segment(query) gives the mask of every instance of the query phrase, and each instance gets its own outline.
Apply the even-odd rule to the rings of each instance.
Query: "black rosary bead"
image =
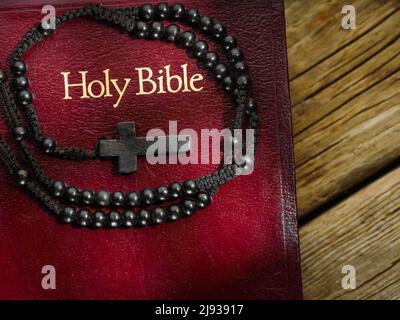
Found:
[[[145,4],[141,6],[139,10],[139,15],[141,19],[145,20],[149,20],[153,19],[154,15],[154,8],[152,4]]]
[[[167,3],[160,3],[155,6],[155,18],[159,20],[164,20],[168,19],[169,15],[169,7]]]
[[[171,198],[175,198],[174,199],[181,197],[183,193],[183,189],[180,183],[176,182],[172,183],[171,183],[169,187],[169,191]]]
[[[96,205],[104,207],[106,207],[110,205],[110,194],[108,191],[104,190],[101,190],[96,193],[95,202],[96,200]]]
[[[196,9],[190,9],[186,11],[186,19],[189,24],[193,25],[197,25],[200,21],[200,14],[198,10]]]
[[[74,209],[70,207],[65,207],[63,210],[61,219],[64,223],[69,224],[73,223],[76,219],[77,215]]]
[[[129,192],[126,197],[126,201],[129,206],[134,207],[135,207],[140,205],[141,201],[140,193],[136,192]]]
[[[81,199],[84,204],[90,205],[94,203],[95,196],[93,191],[89,190],[83,190],[81,194]]]
[[[170,26],[169,24],[165,30],[164,38],[168,41],[170,42],[174,42],[178,40],[180,33],[180,27],[176,25],[172,24]]]
[[[19,76],[19,77],[14,78],[13,83],[16,89],[19,90],[26,90],[29,86],[29,82],[27,78],[23,76]]]
[[[73,187],[68,187],[66,190],[65,195],[66,199],[67,199],[71,202],[75,203],[79,201],[80,199],[80,192],[77,188]]]
[[[196,36],[194,32],[190,31],[186,31],[186,32],[180,34],[179,41],[182,46],[186,48],[190,48],[194,46],[196,40]]]
[[[212,28],[212,35],[217,39],[221,39],[225,36],[226,32],[226,30],[225,26],[220,23],[215,23]]]
[[[148,36],[149,28],[148,24],[146,22],[142,21],[138,21],[136,24],[135,29],[135,33],[138,38],[145,38]]]
[[[196,211],[197,207],[195,201],[190,199],[186,199],[183,203],[182,206],[182,210],[184,215],[189,216],[193,214]]]
[[[215,67],[218,64],[219,60],[219,56],[214,52],[207,52],[206,56],[205,57],[205,64],[207,68],[211,69]]]
[[[195,181],[188,179],[190,180],[186,180],[183,184],[183,189],[185,194],[188,195],[192,195],[196,193],[197,191],[197,186],[195,182]]]
[[[227,75],[228,69],[225,64],[220,63],[216,65],[214,69],[215,73],[215,77],[219,80],[221,80]]]
[[[59,180],[53,182],[51,187],[52,191],[52,194],[57,197],[59,197],[63,195],[65,191],[66,187],[65,183],[63,181]]]
[[[25,138],[26,134],[26,131],[24,127],[15,127],[13,131],[14,131],[14,138],[18,141],[20,141]]]
[[[52,153],[55,149],[56,147],[56,143],[54,139],[51,138],[47,138],[42,141],[42,148],[45,153],[48,154]]]
[[[259,116],[254,112],[251,113],[250,122],[250,127],[254,129],[257,129],[259,126]]]
[[[6,82],[8,78],[7,74],[4,70],[0,69],[0,84],[3,83],[5,83]]]
[[[231,91],[233,88],[234,81],[233,81],[232,77],[228,76],[226,76],[223,80],[222,86],[223,84],[223,89],[226,91]]]
[[[213,19],[211,17],[207,16],[202,16],[200,19],[200,28],[202,31],[207,33],[208,32],[213,28]]]
[[[29,104],[33,101],[33,97],[32,93],[28,90],[23,90],[18,92],[18,100],[21,104],[25,106]]]
[[[195,43],[194,50],[194,54],[196,58],[200,58],[204,57],[207,54],[208,50],[208,44],[204,41],[200,40]]]
[[[94,216],[93,223],[94,227],[98,228],[102,228],[102,227],[106,226],[107,222],[107,216],[104,212],[100,211],[96,211],[94,214]]]
[[[168,219],[168,220],[172,222],[178,220],[181,214],[181,210],[180,206],[174,204],[168,207],[167,215]]]
[[[122,222],[122,218],[119,212],[115,211],[111,211],[109,214],[109,227],[114,228],[116,228],[120,226]]]
[[[174,3],[170,8],[170,19],[177,20],[183,20],[185,16],[185,9],[183,5],[179,3]]]
[[[22,170],[18,170],[17,175],[17,184],[20,186],[25,186],[28,181],[29,174],[28,173],[26,170],[20,169]]]
[[[142,191],[142,197],[143,203],[145,203],[147,205],[153,204],[154,203],[156,199],[154,191],[151,189],[147,188]]]
[[[241,61],[237,61],[234,65],[234,71],[238,74],[242,74],[247,72],[248,70],[248,68],[246,64],[244,63],[246,62]]]
[[[207,207],[211,202],[211,198],[210,197],[207,193],[201,192],[197,195],[197,200],[196,202],[198,207],[202,209],[203,208]]]
[[[231,35],[228,35],[224,37],[222,41],[223,45],[223,46],[226,50],[230,50],[235,47],[236,47],[237,42],[235,38]]]
[[[248,115],[256,110],[256,103],[254,99],[253,98],[249,98],[246,105],[246,114],[248,114]]]
[[[248,76],[246,75],[240,75],[236,80],[236,84],[239,89],[245,89],[249,86],[250,82],[250,80]]]
[[[136,225],[137,221],[138,218],[136,213],[135,212],[131,210],[126,210],[128,211],[125,211],[123,215],[124,215],[123,224],[126,227],[132,227]]]
[[[87,210],[83,209],[81,210],[80,210],[77,216],[77,225],[81,227],[88,227],[90,226],[92,222],[92,218],[90,212]]]
[[[117,191],[118,192],[113,192],[111,196],[111,204],[116,207],[120,207],[124,205],[125,203],[125,196],[123,192]]]
[[[12,62],[10,66],[11,72],[12,72],[14,76],[20,76],[25,74],[27,68],[24,62],[19,60],[16,60]]]
[[[169,192],[168,187],[164,186],[161,186],[156,189],[156,195],[157,201],[162,202],[162,201],[166,201],[169,197]]]
[[[151,217],[150,213],[149,211],[145,209],[141,209],[139,212],[138,217],[138,225],[143,227],[148,225],[150,221]]]
[[[151,215],[152,220],[155,224],[159,224],[163,223],[166,219],[166,213],[165,209],[160,207],[156,207],[152,212],[152,217]]]
[[[162,38],[164,33],[164,27],[161,22],[153,22],[150,24],[149,31],[149,38],[154,40],[158,40]]]
[[[229,54],[229,58],[232,63],[236,62],[242,59],[243,59],[243,55],[241,50],[240,49],[235,47],[230,50],[228,56]]]

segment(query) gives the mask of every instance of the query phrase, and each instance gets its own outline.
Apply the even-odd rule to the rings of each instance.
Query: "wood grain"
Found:
[[[320,214],[301,228],[300,239],[304,294],[306,299],[400,299],[400,166],[400,2],[388,0],[355,0],[350,3],[340,0],[304,1],[286,0],[287,35],[295,149],[299,216],[304,217],[319,209]],[[348,3],[354,5],[357,13],[357,30],[344,30],[339,26],[342,17],[341,8]],[[341,286],[343,265],[354,265],[357,273],[357,290],[344,290]],[[365,184],[368,179],[384,168],[398,167],[354,194],[348,194],[357,186]],[[333,207],[326,212],[320,210],[328,204]],[[346,195],[343,201],[336,203],[341,195]]]
[[[400,299],[400,168],[398,168],[361,190],[345,201],[310,222],[302,228],[300,233],[304,295],[306,299]],[[341,270],[343,265],[353,265],[356,269],[356,282],[357,288],[353,290],[343,290],[341,286],[342,277]]]
[[[351,4],[355,6],[357,14],[357,30],[343,30],[340,26],[342,6],[349,3],[341,0],[312,2],[306,0],[307,5],[300,1],[288,0],[286,4],[288,52],[293,116],[299,215],[302,217],[340,196],[367,178],[400,158],[400,95],[399,91],[400,65],[400,1],[354,0]]]

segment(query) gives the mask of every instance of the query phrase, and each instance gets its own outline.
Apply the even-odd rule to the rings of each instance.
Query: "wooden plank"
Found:
[[[350,2],[346,0],[329,0],[311,1],[285,0],[286,30],[288,46],[288,55],[290,67],[289,74],[291,80],[297,77],[313,66],[319,63],[334,53],[364,34],[378,23],[385,20],[389,15],[399,8],[399,4],[397,0],[354,0]],[[349,31],[341,29],[342,7],[350,4],[355,7],[357,14],[357,29]]]
[[[300,232],[304,295],[306,299],[400,299],[400,167],[369,185],[335,207],[305,225]],[[341,270],[344,265],[353,265],[356,269],[356,290],[344,290],[341,286],[342,275]]]
[[[345,31],[340,28],[341,8],[347,1],[321,1],[312,5],[292,0],[286,0],[286,9],[289,65],[297,171],[299,214],[303,216],[348,190],[379,170],[400,159],[400,94],[398,90],[400,77],[400,31],[398,27],[400,19],[400,1],[355,0],[351,3],[357,10],[357,30]],[[397,169],[357,193],[301,228],[300,239],[305,299],[400,298],[400,236],[397,231],[400,225],[400,169]],[[341,286],[341,267],[348,264],[355,266],[357,271],[357,289],[353,291],[343,290]]]
[[[301,217],[334,197],[345,192],[350,188],[399,158],[400,154],[400,94],[398,90],[400,83],[400,71],[396,73],[378,84],[366,94],[355,97],[352,103],[336,111],[322,120],[313,128],[295,138],[295,150],[297,165],[296,169],[299,207]],[[399,64],[400,59],[396,59]]]
[[[299,214],[303,216],[348,190],[387,165],[400,158],[400,122],[395,120],[400,118],[400,96],[398,92],[400,72],[400,30],[397,25],[400,20],[400,1],[352,1],[357,10],[358,26],[356,30],[347,31],[340,28],[341,8],[345,1],[319,1],[315,6],[306,6],[297,1],[287,1],[287,23],[289,62],[289,68],[291,75],[291,92],[293,107],[293,122],[295,137],[295,150],[297,170]]]
[[[398,27],[400,11],[389,14],[388,18],[381,22],[372,30],[353,42],[305,73],[291,81],[292,102],[293,110],[296,120],[293,131],[297,134],[311,126],[356,95],[364,92],[370,87],[383,79],[396,69],[393,64],[388,66],[384,64],[392,59],[399,53],[386,50],[399,38],[400,32]],[[290,70],[295,69],[297,64],[295,57],[290,66]],[[335,33],[347,33],[352,34],[353,31],[346,31],[342,30]],[[313,47],[315,52],[319,50],[317,42]],[[297,59],[302,60],[307,59],[298,54]],[[385,54],[380,54],[383,50]],[[380,70],[381,66],[385,69]],[[354,38],[358,37],[354,34]]]

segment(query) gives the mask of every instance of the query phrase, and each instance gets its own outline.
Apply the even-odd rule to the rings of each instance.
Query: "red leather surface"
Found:
[[[236,35],[248,61],[261,120],[261,127],[255,170],[252,175],[240,177],[220,189],[211,207],[190,218],[175,223],[147,229],[90,231],[57,224],[34,199],[14,185],[2,167],[0,173],[0,298],[49,299],[78,298],[113,299],[301,299],[301,283],[299,266],[289,94],[288,90],[283,8],[283,1],[191,0],[190,5],[220,20]],[[155,42],[132,40],[117,29],[101,25],[89,19],[81,18],[70,22],[56,31],[55,35],[32,48],[25,56],[32,90],[36,96],[35,105],[45,134],[56,137],[60,144],[92,147],[102,135],[115,136],[117,122],[135,120],[138,135],[145,135],[148,130],[155,127],[167,129],[168,120],[178,120],[178,129],[226,128],[233,118],[233,110],[229,98],[222,93],[210,76],[182,51],[172,45]],[[118,108],[112,108],[112,98],[84,99],[63,100],[63,80],[60,72],[69,71],[75,80],[78,71],[88,70],[90,79],[102,78],[102,70],[109,68],[112,76],[119,79],[135,76],[134,67],[151,67],[155,71],[169,63],[174,71],[187,62],[190,72],[205,74],[205,89],[199,93],[189,93],[137,96],[132,92],[126,94]],[[41,164],[52,178],[59,177],[81,188],[99,189],[106,186],[111,190],[127,191],[202,175],[212,171],[214,165],[149,165],[140,157],[137,174],[127,176],[114,175],[111,161],[66,162],[37,153]],[[40,7],[36,5],[15,10],[22,3],[40,4],[44,1],[11,1],[0,3],[0,62],[5,67],[7,57],[21,36],[41,18]],[[57,290],[43,290],[41,286],[41,267],[52,264],[57,270]],[[5,121],[0,120],[0,134],[11,141]],[[61,5],[56,7],[59,13],[76,5]],[[124,4],[141,3],[133,1],[119,2]],[[57,1],[71,4],[78,1]]]

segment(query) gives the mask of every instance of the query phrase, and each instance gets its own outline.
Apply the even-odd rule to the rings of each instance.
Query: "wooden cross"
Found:
[[[112,139],[100,140],[99,152],[101,157],[117,157],[119,162],[119,173],[126,174],[135,172],[137,168],[137,155],[146,155],[148,147],[156,142],[153,141],[147,141],[145,137],[136,137],[136,130],[134,122],[121,122],[123,123],[118,123],[117,128],[119,135],[119,140]],[[164,150],[158,150],[160,154],[182,153],[190,150],[190,137],[185,135],[185,141],[179,141],[184,139],[182,136],[159,136],[157,140],[165,146]],[[174,139],[177,142],[170,145],[170,140]]]

